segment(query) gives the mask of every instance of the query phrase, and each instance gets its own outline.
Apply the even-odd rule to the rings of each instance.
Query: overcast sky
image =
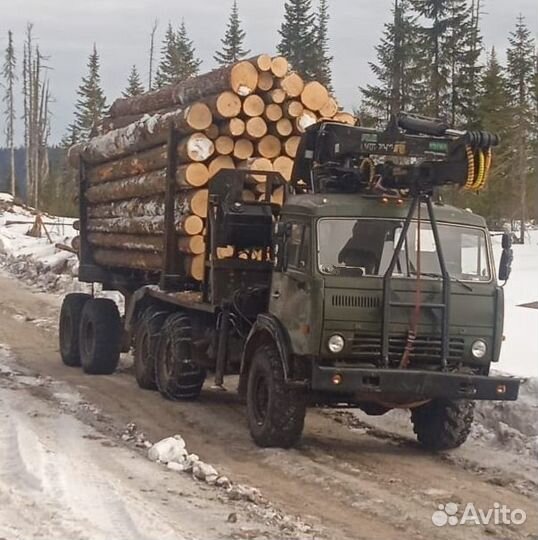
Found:
[[[154,18],[159,20],[159,44],[168,21],[177,26],[184,17],[199,55],[203,60],[203,70],[214,68],[212,57],[220,42],[232,0],[0,0],[0,45],[5,49],[7,29],[13,30],[20,61],[24,29],[28,20],[34,23],[34,31],[43,53],[50,56],[52,90],[55,100],[53,107],[53,142],[60,139],[72,117],[77,87],[86,70],[87,57],[95,41],[102,59],[102,79],[109,103],[121,93],[132,64],[136,64],[146,80],[149,34]],[[384,22],[390,17],[391,0],[330,0],[332,21],[330,27],[334,67],[334,84],[337,96],[343,105],[350,108],[359,102],[358,86],[373,80],[367,62],[375,57],[373,48],[379,40]],[[538,0],[485,0],[485,13],[482,28],[487,47],[496,46],[500,51],[506,47],[508,34],[513,28],[518,14],[523,12],[534,35],[538,36]],[[247,45],[254,52],[272,52],[277,41],[277,31],[282,20],[284,0],[239,0],[241,15],[247,34]]]

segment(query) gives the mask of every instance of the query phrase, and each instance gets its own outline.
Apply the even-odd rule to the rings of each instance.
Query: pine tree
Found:
[[[520,196],[520,202],[518,211],[520,222],[520,241],[525,242],[525,232],[528,213],[528,200],[527,195],[530,172],[529,159],[531,151],[532,131],[532,95],[531,90],[535,76],[534,53],[535,44],[524,18],[521,14],[517,20],[515,31],[510,34],[507,55],[508,88],[513,112],[511,130],[514,144],[512,165],[515,179],[518,185]]]
[[[5,53],[5,61],[2,70],[4,81],[5,94],[3,100],[6,106],[5,113],[5,124],[6,146],[10,153],[10,163],[9,172],[10,182],[10,192],[14,197],[16,189],[15,152],[14,140],[15,118],[15,102],[14,89],[17,78],[16,71],[16,59],[13,41],[13,34],[10,29],[8,32],[8,44]]]
[[[320,0],[320,2],[316,18],[316,41],[317,59],[313,75],[314,79],[323,84],[332,91],[332,72],[331,65],[334,59],[330,54],[329,25],[330,17],[328,0]]]
[[[188,37],[186,26],[184,20],[176,33],[170,23],[169,23],[163,43],[161,57],[161,61],[157,72],[155,84],[158,88],[181,81],[197,75],[201,64],[201,60],[197,59],[195,49],[193,43]]]
[[[393,20],[385,25],[385,29],[380,44],[375,48],[377,55],[377,63],[370,62],[370,67],[378,81],[376,85],[368,85],[361,89],[363,96],[363,106],[377,125],[385,124],[391,114],[406,110],[411,110],[415,108],[417,89],[417,63],[416,56],[417,27],[408,0],[395,0],[393,7]]]
[[[145,89],[141,82],[139,73],[137,69],[136,65],[133,65],[128,79],[128,83],[126,88],[122,94],[124,98],[133,97],[144,93]]]
[[[290,61],[292,68],[300,74],[307,80],[314,80],[316,72],[316,63],[318,58],[316,38],[316,22],[315,15],[312,11],[312,7],[311,0],[287,0],[285,4],[285,17],[279,32],[281,40],[277,48],[279,53],[284,56]]]
[[[230,65],[246,57],[251,51],[244,48],[244,41],[247,33],[242,29],[237,1],[238,0],[234,0],[230,16],[224,38],[221,41],[223,50],[215,52],[214,59],[220,66]]]
[[[75,117],[75,131],[79,140],[88,140],[92,132],[104,116],[106,109],[106,98],[101,87],[100,66],[100,60],[95,43],[93,49],[89,57],[88,64],[88,75],[83,78],[77,93],[79,97],[76,104]]]

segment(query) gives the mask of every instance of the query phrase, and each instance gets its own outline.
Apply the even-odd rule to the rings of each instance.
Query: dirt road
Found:
[[[158,394],[138,389],[126,362],[118,374],[108,377],[89,377],[79,370],[63,367],[59,358],[55,325],[59,303],[58,297],[35,293],[10,277],[0,276],[0,343],[8,344],[21,364],[32,371],[65,383],[102,412],[99,420],[86,419],[91,428],[107,435],[121,432],[127,423],[133,422],[154,441],[180,432],[191,449],[234,480],[257,487],[276,507],[303,518],[321,532],[316,537],[347,539],[427,539],[538,538],[538,500],[537,469],[517,458],[473,447],[473,443],[449,456],[434,456],[426,453],[404,434],[359,427],[346,416],[320,411],[309,412],[303,443],[297,450],[288,451],[259,449],[251,442],[246,426],[244,411],[233,392],[222,393],[206,389],[198,403],[174,403],[163,400]],[[527,512],[527,521],[521,525],[434,526],[431,517],[440,505],[448,502],[464,505],[472,502],[477,508],[490,509],[496,502]],[[94,465],[114,472],[115,479],[138,476],[138,471],[123,470],[114,463],[128,450],[122,447],[103,451]],[[26,418],[23,398],[14,406],[9,395],[1,394],[1,400]],[[83,434],[75,430],[69,438],[80,451],[86,452]],[[170,505],[182,505],[180,498],[169,496]],[[136,492],[137,500],[142,505],[146,498],[143,493]],[[83,476],[74,476],[68,483],[84,482]],[[147,462],[139,469],[158,467]],[[137,482],[144,484],[146,478],[143,474]],[[199,526],[205,525],[201,514]]]

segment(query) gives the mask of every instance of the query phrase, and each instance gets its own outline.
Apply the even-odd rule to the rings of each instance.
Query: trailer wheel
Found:
[[[156,390],[157,388],[155,380],[156,358],[158,351],[158,339],[168,313],[150,305],[143,313],[137,326],[134,339],[134,359],[135,377],[140,388],[150,390]]]
[[[73,293],[65,296],[62,304],[59,323],[59,345],[62,361],[66,366],[75,367],[80,367],[79,333],[80,329],[80,322],[84,306],[91,296],[87,294]]]
[[[462,445],[467,439],[470,433],[474,417],[475,402],[466,400],[453,401],[444,399],[436,399],[427,404],[412,410],[411,417],[415,433],[421,445],[430,450],[437,451],[454,449]]]
[[[247,392],[247,412],[248,422],[251,434],[257,445],[263,447],[273,447],[290,448],[298,442],[302,434],[306,412],[306,401],[304,391],[286,387],[283,368],[278,351],[273,343],[263,343],[255,349],[251,367],[249,373]]]
[[[160,335],[158,353],[156,360],[155,381],[158,389],[165,398],[172,400],[193,400],[199,398],[207,373],[193,361],[191,336],[191,322],[188,316],[183,313],[174,313],[167,318]]]
[[[121,319],[115,302],[109,299],[100,298],[88,300],[84,307],[80,325],[80,352],[82,368],[85,373],[96,375],[108,375],[114,373],[119,362],[122,334]]]

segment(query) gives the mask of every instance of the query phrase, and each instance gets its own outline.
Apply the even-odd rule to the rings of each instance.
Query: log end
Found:
[[[231,87],[235,93],[242,97],[248,96],[254,93],[257,88],[259,79],[258,70],[249,61],[244,61],[233,66],[230,77]]]

